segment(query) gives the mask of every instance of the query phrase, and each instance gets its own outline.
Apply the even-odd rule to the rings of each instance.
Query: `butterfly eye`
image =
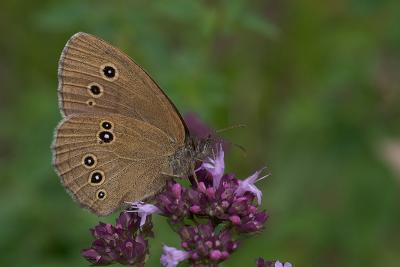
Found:
[[[102,184],[104,181],[104,173],[102,171],[96,170],[97,171],[93,171],[89,176],[89,183],[92,185],[96,186]]]
[[[89,83],[88,89],[89,93],[94,97],[100,97],[103,93],[103,87],[100,85],[96,83],[91,83],[90,85]]]
[[[88,168],[90,168],[94,167],[97,162],[96,157],[94,155],[90,154],[86,155],[85,155],[82,160],[84,166]]]
[[[107,130],[109,130],[113,127],[112,126],[111,122],[105,121],[104,120],[101,124],[101,127]]]
[[[100,140],[104,142],[105,143],[109,143],[113,141],[114,137],[112,133],[108,131],[103,131],[99,133],[99,136]]]
[[[113,64],[109,63],[102,65],[100,70],[103,77],[104,78],[107,80],[112,81],[116,80],[118,77],[118,72],[116,68]]]
[[[105,190],[101,189],[97,191],[96,194],[97,199],[102,200],[104,200],[106,198],[107,194]]]

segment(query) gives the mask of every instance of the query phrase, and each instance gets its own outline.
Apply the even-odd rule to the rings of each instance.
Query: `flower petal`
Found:
[[[147,204],[140,202],[129,202],[129,203],[134,210],[127,210],[127,212],[137,212],[138,215],[141,219],[140,223],[140,227],[141,227],[145,224],[146,220],[146,217],[154,213],[161,213],[157,206],[151,204]]]
[[[258,178],[262,170],[261,171],[257,171],[252,175],[247,178],[246,179],[239,182],[239,185],[235,192],[237,196],[241,196],[246,192],[250,192],[256,196],[257,197],[258,205],[261,205],[262,193],[255,185],[256,182],[260,180]]]
[[[163,248],[163,253],[160,259],[160,263],[164,266],[169,267],[173,267],[177,266],[180,262],[188,258],[189,257],[189,253],[188,252],[164,245]]]
[[[204,161],[200,168],[200,169],[204,169],[206,170],[212,175],[213,179],[213,186],[216,190],[217,189],[220,183],[220,182],[225,170],[224,156],[224,152],[222,146],[222,144],[220,144],[219,148],[217,151],[215,158],[209,158]]]

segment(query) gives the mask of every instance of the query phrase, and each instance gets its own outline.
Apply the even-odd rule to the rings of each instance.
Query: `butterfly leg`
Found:
[[[198,181],[195,169],[195,165],[193,164],[192,163],[191,168],[192,176],[194,180],[196,186],[198,185]]]

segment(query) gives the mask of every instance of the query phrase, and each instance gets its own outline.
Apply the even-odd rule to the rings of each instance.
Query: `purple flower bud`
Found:
[[[221,259],[225,259],[229,257],[229,253],[227,251],[223,251],[221,254]]]
[[[180,184],[179,183],[175,183],[172,187],[172,192],[175,198],[178,199],[181,197],[182,188]]]
[[[112,259],[106,255],[102,255],[94,249],[90,248],[91,249],[86,249],[82,251],[82,256],[86,258],[86,259],[94,265],[105,265],[110,264],[112,263]]]
[[[206,193],[207,189],[204,182],[199,182],[198,186],[198,190],[201,192]]]
[[[191,212],[194,213],[198,213],[202,210],[201,209],[199,205],[193,205],[190,209]]]
[[[249,215],[242,218],[241,224],[237,226],[238,230],[241,232],[246,233],[257,232],[263,229],[265,221],[266,221],[268,217],[267,212],[263,211],[255,214],[249,214]]]
[[[188,249],[189,247],[187,243],[188,242],[182,242],[181,245],[183,248]]]
[[[207,188],[206,192],[207,196],[211,199],[215,198],[215,189],[210,187],[211,188]]]
[[[197,252],[193,252],[193,254],[192,252],[190,258],[195,261],[196,261],[200,258]]]
[[[257,208],[254,206],[250,206],[249,208],[249,212],[252,213],[256,213],[257,212]]]
[[[241,220],[239,216],[235,215],[231,216],[229,218],[232,223],[236,225],[240,224],[241,222]]]
[[[183,240],[187,240],[191,238],[194,233],[191,229],[192,228],[185,227],[181,229],[180,232],[181,237]],[[184,243],[188,244],[187,242]]]
[[[209,256],[211,260],[216,261],[220,260],[222,256],[222,253],[218,250],[213,250],[210,252],[210,256]]]

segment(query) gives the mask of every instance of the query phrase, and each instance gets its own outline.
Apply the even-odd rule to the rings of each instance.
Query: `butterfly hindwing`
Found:
[[[98,115],[90,114],[76,114],[67,117],[61,122],[56,131],[56,135],[53,145],[54,165],[66,189],[84,206],[100,215],[105,215],[114,211],[126,201],[133,201],[140,200],[157,192],[166,184],[160,173],[170,173],[169,157],[177,150],[176,145],[166,133],[146,122],[117,114]]]

